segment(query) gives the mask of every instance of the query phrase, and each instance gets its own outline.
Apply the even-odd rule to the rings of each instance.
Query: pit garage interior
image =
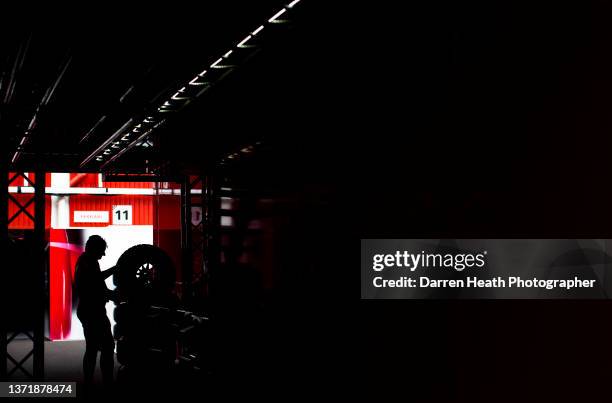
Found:
[[[295,0],[170,7],[123,7],[120,17],[110,7],[97,9],[96,14],[73,19],[57,10],[41,21],[30,21],[2,36],[1,112],[3,188],[3,244],[8,246],[3,271],[2,379],[82,381],[83,332],[75,313],[73,290],[75,264],[89,235],[100,234],[109,244],[100,268],[123,265],[133,279],[108,278],[107,287],[118,290],[135,279],[157,291],[137,319],[119,304],[106,304],[116,341],[116,379],[121,391],[162,393],[230,396],[248,393],[272,396],[278,385],[300,379],[298,361],[307,360],[318,366],[328,366],[312,349],[322,335],[314,332],[314,308],[326,292],[324,284],[316,284],[316,270],[325,263],[318,245],[331,240],[332,232],[322,231],[333,195],[320,170],[323,153],[313,154],[314,138],[320,138],[325,114],[331,100],[322,100],[324,89],[319,81],[330,46],[322,34],[327,17],[314,2]]]
[[[139,359],[125,358],[117,339],[117,394],[165,394],[173,400],[258,400],[289,401],[610,402],[610,300],[359,300],[359,240],[373,238],[608,239],[612,226],[610,178],[612,63],[612,4],[605,1],[555,2],[412,2],[398,7],[397,2],[255,1],[218,2],[112,2],[15,8],[3,4],[0,43],[0,119],[2,198],[2,290],[1,375],[5,379],[81,380],[82,341],[70,289],[75,260],[89,234],[100,233],[110,244],[101,269],[111,267],[132,246],[145,243],[157,248],[128,259],[135,274],[173,268],[168,300],[153,304],[130,347]],[[108,316],[115,324],[115,338],[134,336],[122,323],[114,304],[107,304]]]

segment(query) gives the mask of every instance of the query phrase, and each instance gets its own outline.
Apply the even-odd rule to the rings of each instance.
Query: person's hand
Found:
[[[102,272],[103,278],[105,279],[115,274],[118,270],[118,266],[117,265],[103,271]]]
[[[113,290],[111,290],[111,300],[116,304],[120,303],[119,302],[119,294],[117,289]]]
[[[118,294],[117,290],[108,290],[107,288],[106,297],[107,302],[110,301],[111,301],[117,304],[118,298]]]

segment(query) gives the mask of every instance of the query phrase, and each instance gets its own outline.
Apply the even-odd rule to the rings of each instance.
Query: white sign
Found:
[[[115,205],[112,210],[113,222],[114,225],[132,225],[132,205]]]
[[[73,211],[73,221],[76,223],[109,223],[109,211]]]
[[[191,221],[192,225],[196,226],[200,224],[202,221],[202,207],[196,206],[192,206],[191,209]]]

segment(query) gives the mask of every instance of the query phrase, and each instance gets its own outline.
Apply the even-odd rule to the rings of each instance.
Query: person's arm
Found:
[[[113,266],[113,267],[104,271],[101,271],[101,273],[103,277],[104,280],[114,274],[118,270],[118,266]]]
[[[117,290],[111,290],[107,288],[106,287],[105,293],[105,297],[107,302],[110,301],[115,302],[117,305],[118,303],[118,297]]]

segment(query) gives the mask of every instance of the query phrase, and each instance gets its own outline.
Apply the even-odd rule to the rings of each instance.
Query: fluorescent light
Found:
[[[212,68],[216,68],[219,63],[223,61],[222,60],[224,59],[220,58],[217,60],[212,64],[211,65],[210,67]]]
[[[284,14],[287,10],[288,9],[283,8],[267,21],[270,23],[277,22],[277,18]]]
[[[180,96],[181,94],[180,90],[179,92],[175,93],[171,98],[171,99],[176,100],[182,100],[189,99],[189,97]]]
[[[120,139],[123,141],[128,141],[129,139],[129,135],[130,137],[129,133],[125,135]]]
[[[199,82],[197,81],[200,77],[201,76],[197,76],[189,82],[189,85],[197,86],[200,85],[204,85],[204,83],[203,82]]]
[[[238,43],[237,47],[240,48],[242,48],[246,42],[248,42],[252,37],[253,36],[249,35],[247,37],[243,39],[240,43]]]
[[[181,194],[181,190],[179,189],[154,189],[154,194],[163,195],[179,195]],[[200,189],[191,189],[191,194],[202,194],[202,190]]]
[[[226,54],[223,55],[224,58],[228,58],[233,52],[233,50],[229,50]]]
[[[252,33],[253,36],[257,35],[262,30],[264,29],[264,26],[262,25],[259,27],[254,31]]]
[[[291,8],[295,6],[296,4],[300,2],[300,0],[296,0],[292,1],[288,6],[287,4],[287,8]]]
[[[183,87],[177,91],[171,98],[171,99],[176,100],[182,100],[189,99],[189,97],[179,96],[186,91],[186,87]]]

